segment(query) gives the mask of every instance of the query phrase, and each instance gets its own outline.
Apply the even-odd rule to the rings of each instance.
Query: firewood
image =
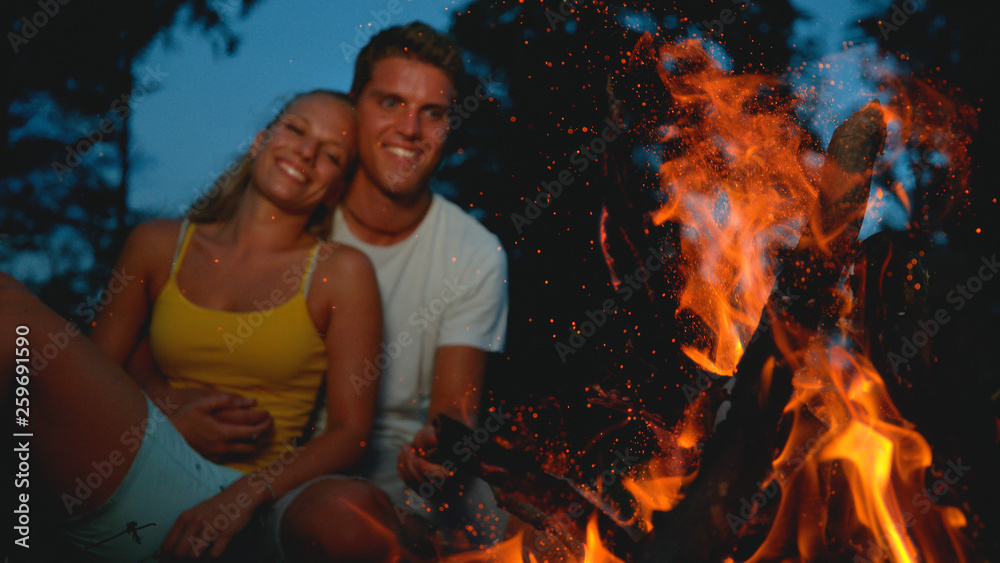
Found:
[[[753,518],[747,519],[744,505],[759,489],[759,484],[769,472],[771,459],[784,443],[779,427],[783,408],[790,396],[792,370],[783,363],[774,338],[795,335],[797,331],[782,330],[782,326],[805,327],[813,332],[838,312],[835,290],[859,249],[857,234],[865,213],[874,162],[885,138],[885,125],[878,102],[873,100],[834,131],[821,176],[819,200],[798,247],[787,258],[777,286],[765,310],[770,322],[760,324],[768,333],[752,341],[740,362],[727,416],[705,447],[697,480],[685,491],[686,497],[674,510],[657,515],[642,561],[706,561],[751,555],[754,541],[764,539],[749,526],[767,522],[767,514],[777,508],[781,498],[772,498]],[[761,401],[761,373],[766,364],[772,368],[768,395]]]

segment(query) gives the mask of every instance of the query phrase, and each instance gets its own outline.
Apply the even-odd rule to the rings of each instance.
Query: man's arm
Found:
[[[429,449],[437,446],[437,439],[430,421],[440,414],[446,414],[474,428],[476,424],[488,350],[500,351],[503,346],[507,314],[507,270],[506,257],[498,243],[491,242],[475,260],[476,266],[469,269],[476,274],[468,276],[458,286],[469,286],[447,310],[435,357],[431,398],[425,425],[419,430],[410,444],[404,445],[398,457],[398,468],[401,478],[412,488],[428,480],[427,475],[436,475],[446,471],[443,466],[431,463],[424,458]]]
[[[475,427],[476,419],[485,371],[487,352],[471,346],[452,345],[440,347],[436,350],[432,392],[426,423],[429,424],[438,414],[444,414],[461,421],[470,427]]]
[[[431,400],[425,425],[417,432],[411,444],[403,446],[398,458],[399,473],[405,483],[412,488],[428,480],[428,475],[439,475],[447,472],[444,467],[424,459],[428,450],[437,446],[437,439],[431,422],[438,414],[444,414],[461,421],[470,427],[475,427],[485,368],[487,352],[474,347],[454,345],[438,348],[436,352]]]

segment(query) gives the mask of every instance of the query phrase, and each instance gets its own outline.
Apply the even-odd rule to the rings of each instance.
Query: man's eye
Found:
[[[295,124],[287,121],[284,125],[289,130],[298,135],[304,134],[304,129]]]
[[[399,101],[393,98],[385,98],[382,103],[383,107],[388,108],[392,108],[396,107],[401,104]]]
[[[329,160],[334,164],[339,165],[340,163],[340,159],[338,155],[330,153],[325,154]]]

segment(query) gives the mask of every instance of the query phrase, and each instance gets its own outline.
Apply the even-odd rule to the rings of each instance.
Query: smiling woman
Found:
[[[160,215],[184,208],[209,187],[225,163],[249,141],[250,134],[278,109],[274,102],[293,91],[305,91],[318,83],[345,90],[350,87],[356,50],[380,30],[418,18],[439,30],[448,29],[454,12],[464,3],[453,0],[383,0],[373,3],[320,0],[304,0],[291,5],[279,2],[257,2],[245,13],[237,0],[220,0],[207,3],[222,8],[224,19],[240,40],[238,49],[229,56],[219,57],[200,31],[186,28],[179,18],[170,38],[157,39],[141,63],[170,73],[168,78],[133,112],[132,139],[138,156],[129,173],[129,205],[133,209]],[[195,132],[184,144],[175,141],[191,131]],[[180,161],[186,162],[182,170],[171,164]],[[268,80],[258,80],[266,67]]]
[[[129,238],[116,269],[135,276],[98,315],[92,335],[96,348],[83,338],[72,340],[44,370],[56,376],[33,379],[34,392],[45,397],[37,414],[44,422],[36,444],[48,502],[71,512],[60,528],[73,545],[104,560],[146,561],[165,556],[194,557],[247,550],[266,561],[277,560],[281,515],[270,510],[270,502],[318,475],[343,471],[358,461],[370,441],[377,386],[357,392],[348,378],[374,359],[381,337],[381,310],[373,269],[360,251],[319,238],[328,232],[328,206],[338,198],[355,159],[356,119],[348,99],[340,93],[313,91],[294,98],[256,139],[235,174],[220,183],[221,189],[182,220],[158,220],[138,226]],[[12,280],[0,279],[4,322],[42,328],[64,324]],[[120,369],[135,350],[147,323],[155,368],[129,379]],[[325,435],[298,446],[321,387],[330,411]],[[92,473],[91,461],[116,459],[111,470],[84,495],[74,496],[78,481]],[[254,513],[266,516],[265,530],[254,531]],[[235,348],[225,335],[239,334],[243,344]],[[133,523],[123,533],[120,522]],[[100,419],[101,425],[79,424]]]
[[[355,142],[353,130],[342,126],[338,122],[349,123],[353,121],[352,109],[342,100],[333,104],[324,96],[315,95],[302,97],[279,119],[279,125],[269,141],[265,143],[262,135],[258,135],[250,152],[254,162],[251,182],[256,190],[273,204],[292,214],[315,210],[315,215],[321,218],[329,217],[328,207],[318,205],[323,202],[336,200],[343,188],[345,167],[354,160]],[[323,119],[328,113],[340,118],[333,125]]]
[[[232,174],[225,175],[216,182],[214,189],[192,205],[186,216],[192,221],[207,223],[232,219],[255,173],[265,175],[258,177],[267,185],[266,175],[273,179],[274,175],[267,171],[266,166],[281,166],[284,172],[297,182],[305,181],[305,168],[297,155],[287,157],[279,162],[257,157],[262,149],[292,151],[303,150],[321,152],[324,157],[320,167],[326,169],[327,162],[340,171],[340,177],[336,179],[335,191],[329,194],[315,209],[307,224],[308,231],[323,239],[329,234],[330,222],[329,204],[339,198],[345,179],[352,173],[356,152],[353,128],[340,131],[319,131],[326,137],[322,139],[308,138],[306,133],[317,127],[323,128],[323,121],[309,121],[308,114],[321,114],[328,108],[338,117],[354,121],[353,110],[347,97],[341,93],[317,90],[299,96],[289,102],[279,116],[255,136],[251,150],[240,159]],[[318,145],[288,149],[292,141]],[[341,103],[330,103],[334,100]]]

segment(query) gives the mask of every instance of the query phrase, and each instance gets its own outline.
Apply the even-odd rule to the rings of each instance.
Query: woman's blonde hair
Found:
[[[193,203],[184,214],[185,218],[195,223],[208,223],[228,220],[233,217],[250,180],[254,158],[249,150],[239,158],[237,162],[216,179],[210,192]],[[263,131],[264,137],[263,142],[267,143],[273,133],[274,128],[290,106],[299,100],[312,95],[326,95],[343,103],[353,110],[353,103],[347,95],[341,92],[322,89],[317,89],[296,95],[284,105]],[[307,222],[306,230],[315,236],[326,240],[329,236],[332,228],[332,208],[323,201],[315,209]],[[345,181],[354,170],[348,169],[345,173]]]

